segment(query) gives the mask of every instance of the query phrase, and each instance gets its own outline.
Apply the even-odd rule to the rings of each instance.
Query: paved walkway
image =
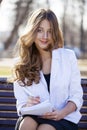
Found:
[[[13,59],[7,58],[0,58],[0,66],[7,67],[9,67],[13,65]]]

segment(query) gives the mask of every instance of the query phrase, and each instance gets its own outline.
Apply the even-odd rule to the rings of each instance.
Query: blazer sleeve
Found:
[[[78,66],[76,57],[74,52],[72,51],[70,52],[72,52],[69,57],[70,57],[71,69],[71,76],[70,80],[69,93],[70,93],[68,101],[71,101],[75,103],[77,107],[77,109],[81,110],[80,109],[83,103],[83,90],[81,85],[81,81],[80,72]]]
[[[25,92],[22,86],[21,87],[17,81],[16,81],[12,84],[14,84],[14,95],[16,99],[16,103],[17,111],[18,115],[20,115],[20,110],[23,106],[24,105],[26,104],[28,97],[28,96]]]

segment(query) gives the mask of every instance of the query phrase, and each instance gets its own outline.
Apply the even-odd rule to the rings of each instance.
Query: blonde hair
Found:
[[[26,31],[24,35],[20,37],[17,43],[18,45],[19,43],[19,52],[20,62],[18,62],[15,66],[14,70],[16,77],[15,81],[16,80],[22,81],[25,84],[23,85],[28,85],[28,86],[32,85],[33,82],[37,83],[35,84],[39,83],[40,77],[40,71],[42,68],[42,62],[40,54],[37,48],[36,47],[34,42],[37,31],[38,28],[42,20],[47,19],[50,23],[52,29],[52,33],[53,43],[52,49],[62,48],[63,46],[63,37],[61,31],[59,27],[58,21],[56,16],[50,9],[44,10],[46,9],[40,9],[36,11],[30,16],[29,20],[26,27]],[[27,82],[25,82],[25,78],[27,78]]]

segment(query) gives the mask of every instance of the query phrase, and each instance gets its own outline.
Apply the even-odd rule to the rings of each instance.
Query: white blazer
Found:
[[[83,98],[83,91],[81,86],[81,82],[80,73],[78,68],[77,61],[76,57],[73,51],[66,49],[62,48],[58,48],[60,49],[53,50],[52,55],[51,76],[50,79],[50,94],[48,91],[47,85],[43,74],[41,70],[40,74],[41,78],[40,83],[36,84],[34,82],[32,86],[29,86],[21,87],[16,80],[14,83],[14,93],[15,97],[17,100],[17,111],[19,116],[20,110],[25,103],[26,105],[27,99],[28,99],[30,95],[39,96],[40,96],[41,102],[47,100],[48,98],[55,109],[61,110],[66,105],[68,101],[71,101],[75,103],[77,107],[77,110],[66,116],[65,119],[75,123],[77,124],[79,121],[81,117],[81,113],[79,111],[82,105],[83,101],[82,96]]]

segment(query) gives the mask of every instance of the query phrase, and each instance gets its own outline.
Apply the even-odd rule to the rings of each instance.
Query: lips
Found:
[[[47,44],[48,41],[44,40],[46,41],[40,40],[41,43],[46,44]]]

